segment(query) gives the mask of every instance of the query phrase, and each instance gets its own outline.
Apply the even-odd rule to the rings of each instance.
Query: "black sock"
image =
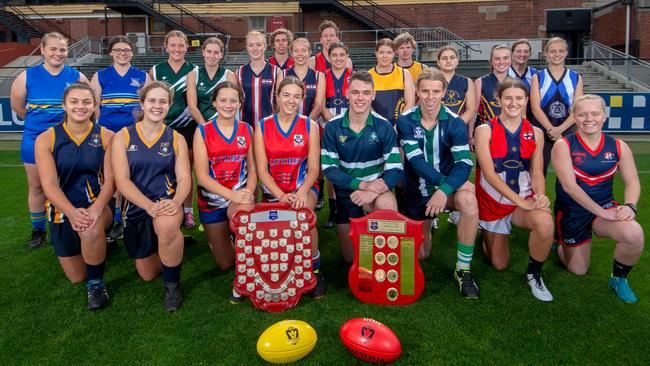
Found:
[[[105,269],[105,260],[101,263],[96,265],[86,264],[87,280],[88,281],[99,280],[103,280],[103,277]]]
[[[329,208],[329,221],[334,221],[334,220],[336,216],[336,199],[334,199],[330,198],[329,200],[328,198]]]
[[[163,282],[164,280],[165,284],[175,284],[179,283],[180,279],[181,268],[181,264],[178,265],[174,267],[169,267],[161,263],[162,267]]]
[[[318,181],[319,187],[318,200],[322,200],[324,197],[324,189],[325,191],[324,183],[324,179],[319,179]]]
[[[621,263],[619,262],[615,259],[613,265],[613,276],[615,277],[626,278],[629,273],[633,267],[634,266],[629,266]]]
[[[541,262],[536,260],[530,256],[529,257],[528,267],[526,273],[529,274],[539,274],[544,263],[544,261]]]

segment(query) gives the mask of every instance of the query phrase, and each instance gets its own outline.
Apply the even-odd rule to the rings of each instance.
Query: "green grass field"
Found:
[[[317,330],[318,342],[312,353],[296,365],[359,365],[363,363],[349,354],[339,340],[338,329],[345,321],[354,317],[371,317],[391,327],[402,341],[403,353],[395,365],[482,364],[650,364],[650,353],[647,349],[650,332],[650,269],[646,253],[629,276],[640,302],[634,305],[625,304],[606,288],[612,265],[613,241],[598,239],[594,241],[591,269],[585,277],[570,275],[559,263],[553,252],[544,268],[544,280],[556,299],[551,303],[542,303],[534,299],[521,278],[527,263],[527,232],[515,229],[510,241],[512,260],[508,270],[498,272],[489,266],[480,250],[474,255],[473,270],[481,290],[480,300],[466,300],[460,296],[452,275],[455,258],[455,228],[446,225],[446,215],[434,236],[432,257],[423,264],[426,280],[425,292],[415,304],[404,307],[384,307],[359,303],[349,291],[334,229],[319,229],[324,271],[330,290],[324,299],[314,302],[306,295],[297,307],[281,314],[271,314],[256,310],[247,302],[232,306],[228,301],[234,273],[215,269],[203,232],[191,232],[198,243],[186,249],[182,275],[185,301],[180,311],[170,314],[163,312],[161,279],[146,284],[138,276],[121,242],[108,254],[106,279],[111,302],[108,308],[97,312],[86,311],[85,285],[70,285],[64,275],[50,245],[29,252],[24,245],[31,229],[26,204],[26,180],[15,142],[1,142],[0,151],[0,192],[4,192],[0,227],[0,365],[105,365],[176,365],[180,364],[243,365],[265,364],[256,353],[256,340],[266,327],[282,319],[299,319],[310,323]],[[650,216],[647,212],[646,184],[650,184],[650,143],[631,143],[640,173],[643,191],[638,218],[648,235]],[[548,192],[553,196],[553,175],[548,178]],[[618,180],[616,196],[622,198],[622,185]]]

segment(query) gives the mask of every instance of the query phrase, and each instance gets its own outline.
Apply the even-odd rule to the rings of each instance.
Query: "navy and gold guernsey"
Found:
[[[444,106],[448,108],[453,114],[461,115],[464,111],[466,104],[466,99],[469,83],[469,79],[466,77],[455,73],[448,84],[448,86],[442,102]]]
[[[163,126],[158,136],[150,142],[145,139],[141,131],[141,122],[123,129],[125,140],[126,152],[130,174],[130,179],[140,191],[150,200],[155,202],[162,199],[170,199],[174,196],[176,185],[175,166],[179,134],[167,126]],[[137,221],[149,216],[145,210],[127,201],[124,209],[125,225],[132,221]]]
[[[94,202],[100,193],[103,180],[103,168],[106,138],[104,137],[105,131],[99,125],[89,122],[87,132],[78,140],[67,128],[67,124],[63,122],[50,128],[51,138],[51,150],[58,176],[59,186],[72,205],[76,208],[86,208]],[[62,212],[47,200],[47,212],[49,221],[54,224],[63,223],[65,219]]]
[[[495,92],[496,92],[499,81],[494,72],[481,77],[481,97],[478,111],[476,128],[478,125],[485,124],[500,114],[501,108],[496,98]]]
[[[376,94],[375,98],[372,104],[373,110],[393,124],[394,126],[405,105],[404,95],[405,85],[404,69],[398,66],[392,65],[392,70],[388,73],[378,73],[375,67],[368,71],[373,77]]]
[[[578,133],[573,133],[563,138],[568,147],[577,184],[592,200],[605,209],[611,208],[617,205],[614,199],[613,192],[614,177],[618,169],[621,155],[620,141],[616,138],[602,133],[599,145],[593,150],[584,142]],[[576,202],[563,188],[560,182],[556,179],[556,198],[554,207],[556,219],[556,240],[560,243],[566,245],[579,245],[591,242],[591,226],[596,216]]]

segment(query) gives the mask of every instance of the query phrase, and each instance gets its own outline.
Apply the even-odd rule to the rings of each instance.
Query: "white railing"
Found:
[[[83,57],[89,54],[101,55],[102,49],[102,44],[101,39],[88,37],[85,37],[71,45],[68,49],[68,58],[65,63],[73,64]]]
[[[585,42],[584,49],[585,60],[590,60],[607,67],[609,71],[617,73],[629,80],[639,83],[650,89],[650,63],[643,61],[619,51],[594,41]]]

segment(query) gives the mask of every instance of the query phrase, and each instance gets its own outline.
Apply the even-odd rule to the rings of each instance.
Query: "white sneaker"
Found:
[[[435,217],[434,219],[433,217],[432,224],[432,229],[438,229],[438,223],[439,221],[437,217]]]
[[[535,274],[526,274],[525,279],[531,290],[534,297],[541,301],[548,302],[553,301],[553,297],[552,295],[545,285],[543,280],[539,274],[533,275]]]
[[[448,219],[448,223],[458,226],[458,223],[460,219],[460,212],[458,211],[452,211],[449,215]]]

